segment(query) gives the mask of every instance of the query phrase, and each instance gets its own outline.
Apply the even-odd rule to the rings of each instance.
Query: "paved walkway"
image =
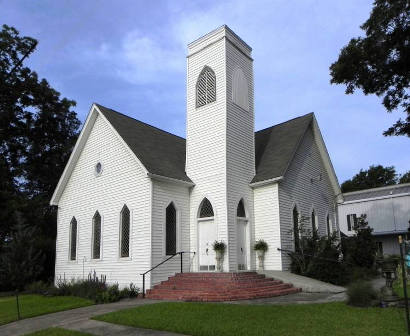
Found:
[[[92,333],[96,335],[135,336],[159,335],[164,336],[173,336],[177,334],[136,328],[127,327],[98,321],[90,320],[91,317],[119,310],[159,302],[154,300],[129,299],[114,303],[94,305],[35,317],[21,320],[0,326],[0,336],[17,336],[47,328],[54,327],[58,327]]]

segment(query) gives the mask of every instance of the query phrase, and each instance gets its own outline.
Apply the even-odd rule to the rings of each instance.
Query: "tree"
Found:
[[[26,226],[21,223],[21,219],[18,219],[18,224],[13,228],[12,233],[5,244],[1,255],[0,256],[0,275],[2,278],[2,283],[9,283],[11,287],[16,290],[16,296],[18,317],[20,320],[20,312],[18,298],[19,291],[23,290],[25,286],[36,278],[42,270],[42,253],[35,248],[35,228]]]
[[[362,170],[351,179],[346,181],[342,183],[341,188],[342,192],[348,192],[361,190],[397,184],[397,175],[394,167],[384,167],[380,165],[375,166],[371,165],[368,170]]]
[[[410,170],[408,171],[402,175],[401,176],[399,180],[399,183],[403,184],[404,183],[410,183]]]
[[[330,66],[331,83],[346,85],[346,94],[352,94],[356,89],[360,89],[366,94],[375,94],[383,97],[383,104],[387,111],[391,112],[401,107],[407,115],[404,120],[400,119],[391,127],[382,134],[387,135],[406,135],[410,137],[410,97],[409,93],[410,81],[410,2],[406,0],[375,0],[369,19],[360,28],[365,31],[366,37],[353,38],[341,51],[338,60]]]
[[[0,191],[0,218],[10,218],[9,214],[18,213],[26,224],[37,228],[35,243],[37,247],[45,252],[46,257],[43,276],[45,280],[53,275],[54,269],[55,238],[56,230],[56,209],[49,206],[49,201],[74,145],[76,140],[80,123],[75,113],[72,109],[75,105],[74,101],[59,97],[60,93],[53,89],[45,79],[39,79],[36,73],[24,65],[23,58],[28,58],[34,52],[37,41],[30,37],[22,37],[15,28],[3,25],[0,34],[0,156],[2,160],[0,164],[1,184],[7,186]],[[4,236],[11,234],[11,219],[0,224],[0,234]]]

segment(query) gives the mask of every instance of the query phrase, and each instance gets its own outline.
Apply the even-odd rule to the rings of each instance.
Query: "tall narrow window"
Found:
[[[120,253],[121,257],[129,257],[130,235],[130,212],[127,206],[125,205],[124,205],[121,211],[120,220]]]
[[[327,232],[328,236],[329,238],[331,234],[331,223],[329,213],[326,217]]]
[[[355,229],[357,224],[357,218],[356,214],[348,214],[347,217],[347,221],[348,231],[351,231]]]
[[[314,210],[312,210],[311,217],[312,233],[316,233],[317,229],[316,222],[316,215]]]
[[[173,203],[170,203],[166,209],[166,255],[174,255],[176,252],[176,211],[175,207]]]
[[[93,237],[92,254],[92,258],[95,259],[100,259],[101,251],[101,217],[98,211],[97,210],[93,218]]]
[[[213,208],[210,202],[207,198],[204,198],[204,199],[201,204],[200,209],[199,216],[200,218],[213,217],[214,215]]]
[[[70,223],[70,260],[76,260],[77,242],[77,222],[75,217],[73,217]]]
[[[245,209],[243,199],[241,199],[238,205],[237,210],[237,217],[246,217]]]
[[[207,65],[201,72],[198,78],[196,86],[196,107],[200,107],[212,102],[216,100],[216,77],[214,71],[210,68]]]
[[[296,205],[293,210],[293,220],[294,238],[294,244],[295,250],[296,252],[300,250],[300,246],[299,231],[300,231],[299,224],[299,215]]]

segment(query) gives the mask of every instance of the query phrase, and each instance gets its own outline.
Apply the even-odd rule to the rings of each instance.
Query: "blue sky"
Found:
[[[372,6],[371,0],[302,0],[190,1],[180,0],[168,1],[82,0],[36,1],[0,0],[0,22],[16,27],[21,33],[39,40],[37,50],[27,63],[64,96],[77,102],[76,112],[83,122],[92,103],[96,102],[181,136],[185,136],[185,107],[186,45],[191,41],[224,23],[228,25],[253,48],[255,79],[255,126],[257,130],[314,111],[340,182],[372,164],[394,165],[400,174],[410,169],[409,137],[383,137],[382,132],[404,114],[400,112],[387,114],[376,96],[365,96],[359,92],[345,96],[343,86],[330,85],[329,65],[336,60],[340,50],[351,38],[363,34],[359,27],[368,17]]]

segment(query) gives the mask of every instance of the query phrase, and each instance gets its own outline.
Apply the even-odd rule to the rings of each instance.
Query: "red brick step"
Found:
[[[215,302],[273,297],[277,296],[290,294],[299,292],[301,290],[293,287],[291,284],[286,284],[271,278],[268,278],[255,272],[219,273],[205,272],[207,273],[179,273],[156,285],[151,289],[147,291],[146,297],[153,299],[161,299],[187,301],[211,301]]]

